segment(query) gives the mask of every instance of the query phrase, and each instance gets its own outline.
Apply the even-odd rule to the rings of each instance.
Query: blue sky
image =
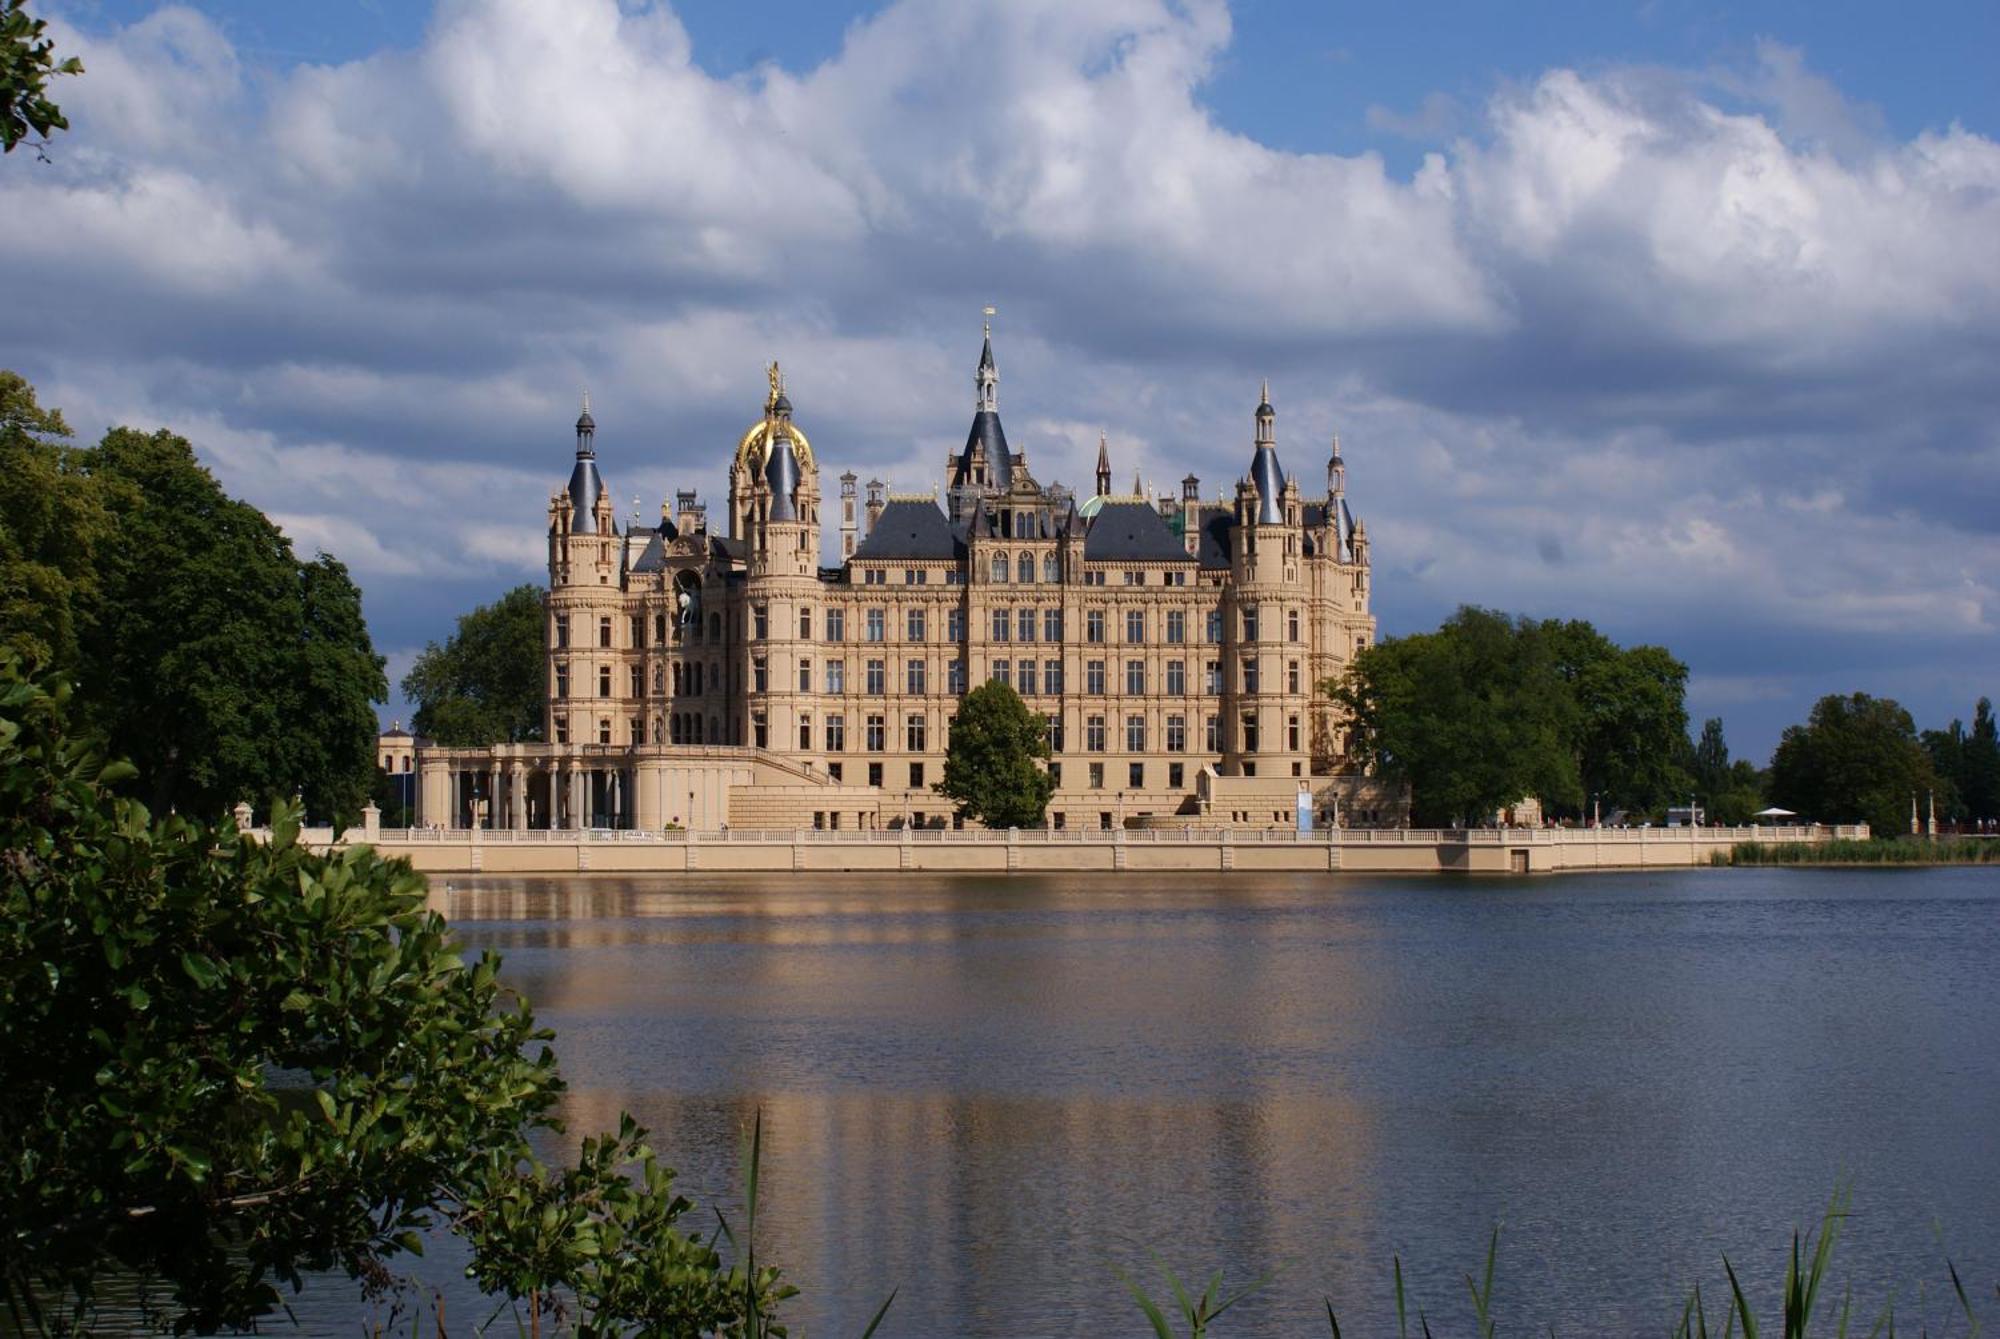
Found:
[[[1092,0],[836,5],[613,4],[614,0],[149,4],[126,0],[42,4],[91,71],[64,92],[75,128],[44,165],[19,152],[0,165],[0,282],[43,322],[0,326],[0,353],[88,434],[120,420],[183,430],[228,484],[352,566],[394,674],[460,610],[538,572],[545,497],[564,475],[577,387],[591,385],[610,485],[650,513],[677,486],[719,497],[725,452],[758,403],[765,359],[783,359],[800,416],[827,462],[926,490],[965,424],[980,305],[995,302],[1008,433],[1042,476],[1084,481],[1101,428],[1120,472],[1163,482],[1194,470],[1210,493],[1242,471],[1258,378],[1272,377],[1284,465],[1314,488],[1336,429],[1374,542],[1383,632],[1424,629],[1460,602],[1592,620],[1623,640],[1664,642],[1692,665],[1691,711],[1724,716],[1737,751],[1759,759],[1820,692],[1883,692],[1935,725],[2000,687],[2000,406],[1999,6],[1339,5]]]

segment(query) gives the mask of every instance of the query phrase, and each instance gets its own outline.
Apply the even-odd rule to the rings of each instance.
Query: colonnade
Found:
[[[636,778],[632,769],[589,765],[585,762],[558,760],[541,765],[517,760],[465,766],[447,762],[442,768],[442,803],[436,811],[427,806],[423,817],[428,824],[453,829],[576,830],[588,828],[630,828],[636,825]]]

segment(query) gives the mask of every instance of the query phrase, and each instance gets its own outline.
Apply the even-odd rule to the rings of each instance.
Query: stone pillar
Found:
[[[510,810],[509,826],[518,831],[527,827],[527,794],[526,773],[523,764],[517,761],[511,765],[508,775]]]
[[[248,832],[252,826],[253,814],[251,805],[246,801],[239,801],[233,808],[232,812],[239,832]]]
[[[371,799],[362,809],[363,828],[363,839],[371,843],[379,841],[381,833],[381,810]]]

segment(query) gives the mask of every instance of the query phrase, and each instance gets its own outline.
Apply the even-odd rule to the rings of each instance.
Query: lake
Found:
[[[1217,1337],[1326,1333],[1322,1297],[1332,1296],[1348,1334],[1393,1334],[1392,1256],[1440,1334],[1471,1331],[1464,1281],[1500,1226],[1496,1307],[1504,1333],[1664,1333],[1693,1282],[1719,1300],[1725,1251],[1772,1316],[1793,1225],[1814,1225],[1836,1185],[1853,1186],[1832,1294],[1852,1281],[1863,1333],[1893,1291],[1899,1325],[1948,1317],[1947,1254],[1993,1324],[2000,1256],[2000,878],[1992,868],[1699,870],[1525,879],[1282,877],[904,879],[455,881],[447,909],[467,943],[505,954],[505,974],[556,1031],[574,1134],[611,1127],[631,1110],[703,1204],[738,1202],[739,1138],[761,1110],[766,1148],[760,1249],[803,1289],[786,1316],[814,1336],[856,1335],[890,1288],[900,1289],[885,1335],[1145,1333],[1114,1266],[1165,1294],[1153,1253],[1187,1274],[1277,1277],[1215,1327]],[[332,1284],[299,1299],[307,1328],[354,1331],[356,1312]],[[449,1289],[450,1259],[434,1256],[418,1272]],[[460,1295],[454,1316],[491,1311]]]

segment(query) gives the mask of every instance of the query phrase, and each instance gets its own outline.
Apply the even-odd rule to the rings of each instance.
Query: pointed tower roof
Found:
[[[1267,378],[1263,385],[1256,413],[1255,445],[1248,477],[1259,495],[1257,525],[1283,524],[1284,518],[1281,496],[1284,486],[1284,476],[1275,451],[1274,411],[1270,403]]]
[[[975,455],[983,453],[986,465],[986,484],[1003,488],[1012,482],[1015,463],[1000,422],[997,403],[997,366],[991,349],[990,320],[993,308],[986,309],[982,352],[975,373],[976,398],[974,419],[950,481],[953,490],[971,485]]]
[[[605,485],[595,463],[594,446],[595,421],[590,412],[588,393],[584,391],[581,411],[576,423],[576,457],[567,490],[571,501],[571,531],[578,533],[597,533],[596,511],[599,499],[605,495]]]

